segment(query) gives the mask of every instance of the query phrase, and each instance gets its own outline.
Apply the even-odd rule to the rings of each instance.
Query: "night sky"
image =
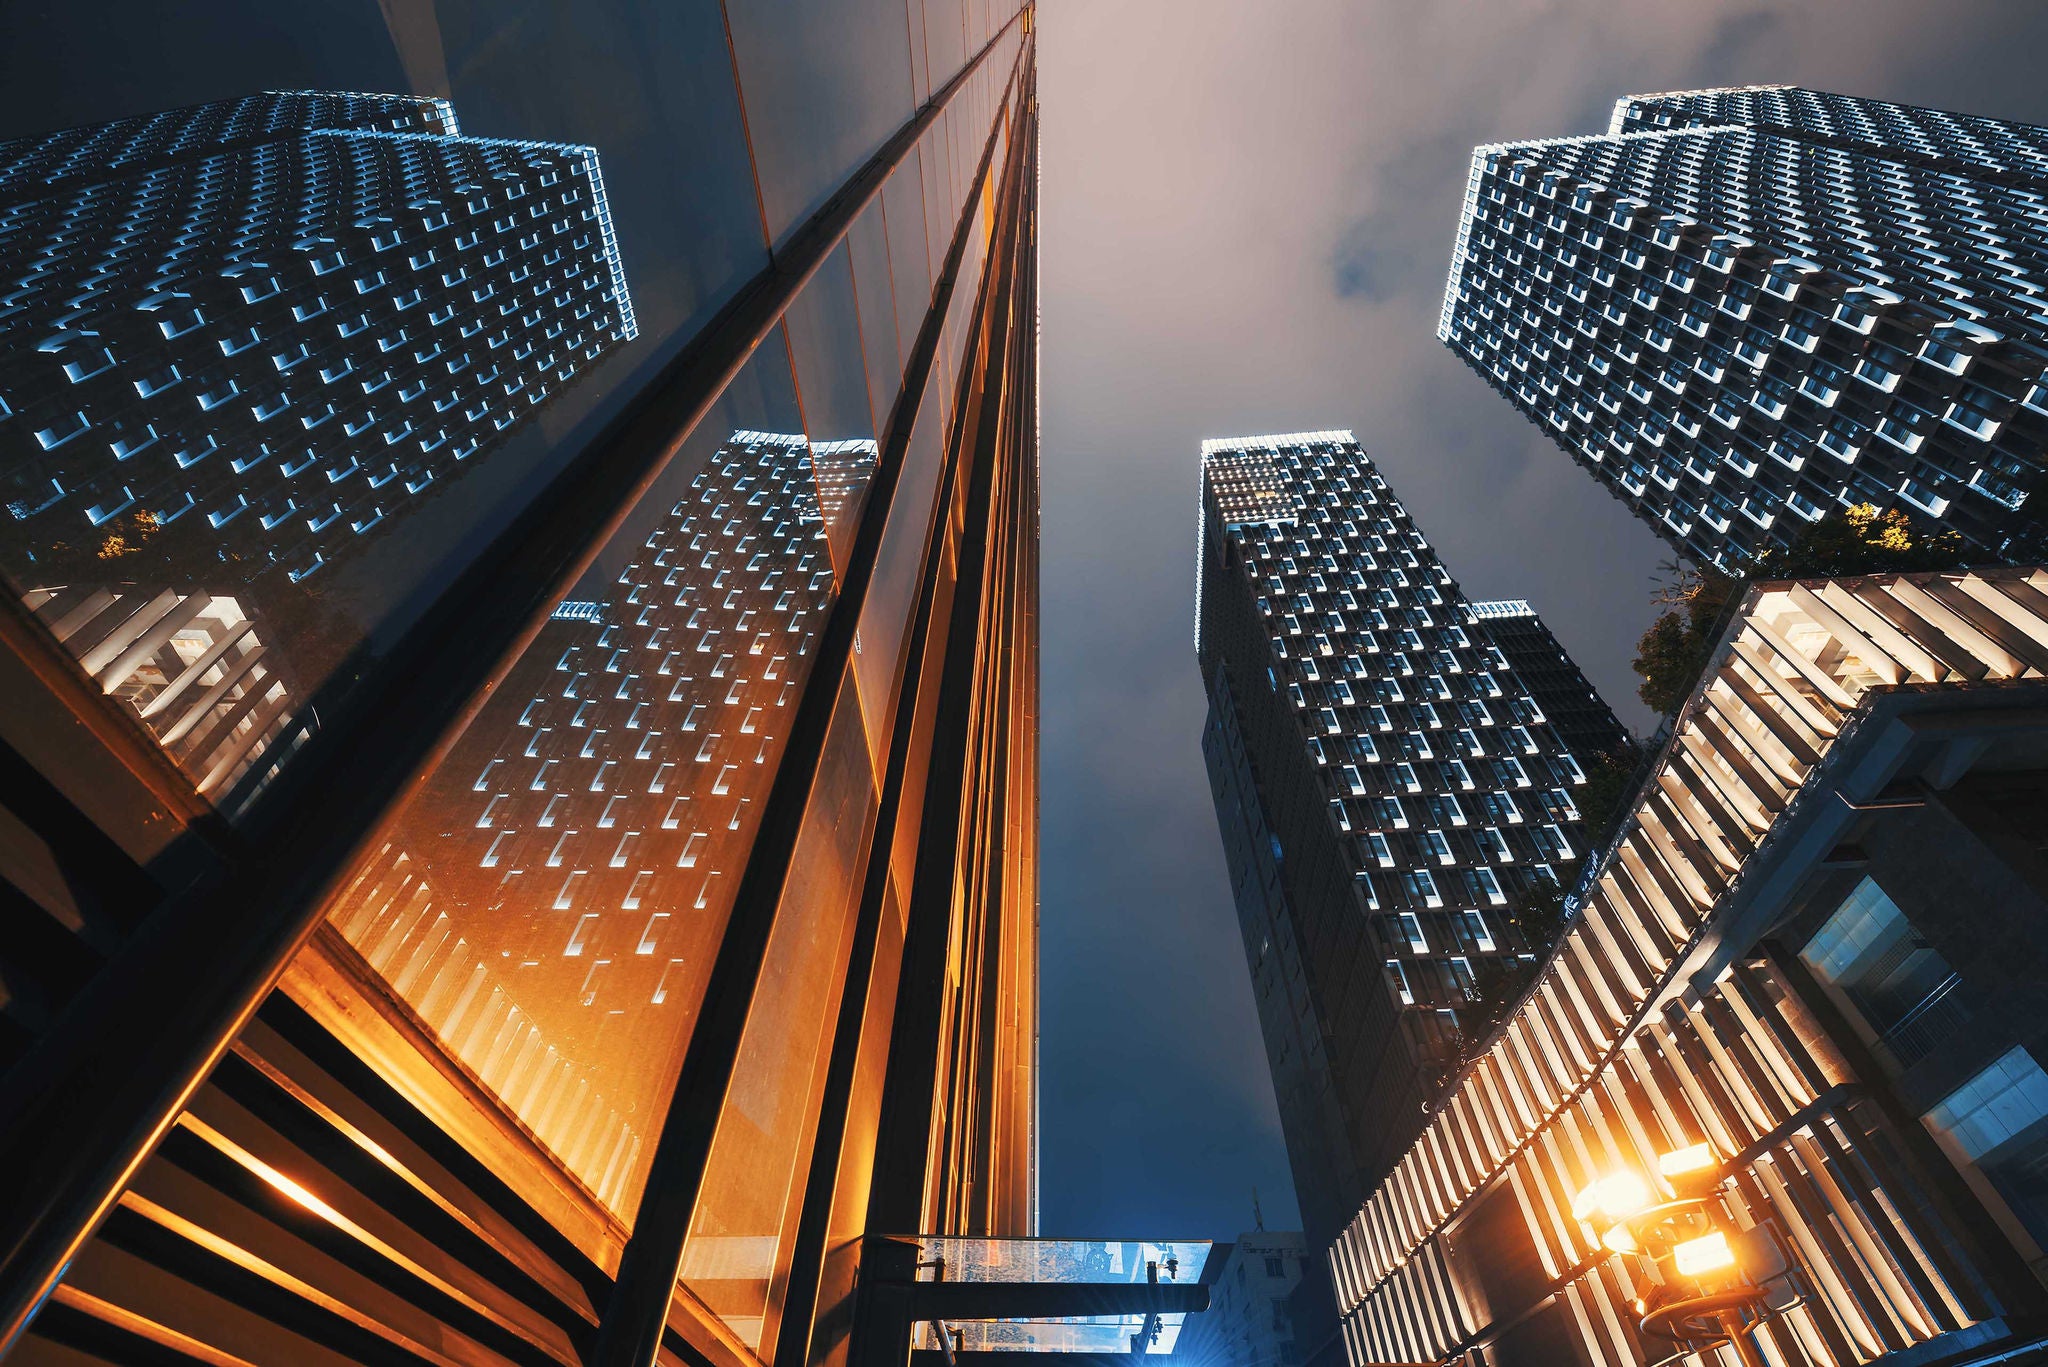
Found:
[[[1191,642],[1199,442],[1203,437],[1351,427],[1471,596],[1529,598],[1630,725],[1648,728],[1628,665],[1665,547],[1435,339],[1435,327],[1473,144],[1603,132],[1615,98],[1636,92],[1776,81],[2028,121],[2048,122],[2039,56],[2048,49],[2048,8],[2026,0],[1790,3],[1345,0],[1041,0],[1044,644],[1042,1146],[1044,1231],[1228,1237],[1250,1226],[1255,1185],[1270,1229],[1297,1219],[1199,747],[1204,702]]]

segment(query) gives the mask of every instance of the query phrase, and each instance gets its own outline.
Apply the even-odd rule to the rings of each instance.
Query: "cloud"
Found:
[[[1376,240],[1381,226],[1376,220],[1369,218],[1355,223],[1340,236],[1332,255],[1333,287],[1340,298],[1362,300],[1367,303],[1380,303],[1392,298],[1404,286],[1412,283],[1412,276],[1398,256],[1377,245]]]
[[[1716,24],[1697,62],[1698,69],[1708,73],[1739,68],[1761,39],[1783,29],[1778,16],[1766,10],[1758,10],[1726,16]]]

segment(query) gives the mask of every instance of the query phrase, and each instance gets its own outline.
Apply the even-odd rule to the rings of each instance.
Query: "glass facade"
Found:
[[[2039,128],[1786,87],[1633,96],[1619,101],[1607,134],[1476,148],[1438,336],[1682,553],[1733,570],[1839,507],[1868,504],[1961,533],[1979,559],[2032,560],[2044,546],[2037,498],[2048,431],[2048,260],[2041,225],[2048,133]]]
[[[0,574],[6,577],[1,874],[22,912],[0,934],[0,1150],[25,1195],[2,1203],[0,1356],[29,1363],[176,1351],[213,1361],[718,1362],[846,1359],[863,1240],[879,1235],[1031,1235],[1036,1225],[1036,91],[1030,6],[913,0],[756,15],[701,5],[536,16],[443,5],[421,25],[384,8],[280,18],[297,55],[249,73],[181,46],[134,88],[0,99],[0,420]],[[53,13],[35,35],[61,61],[91,62],[118,39]]]
[[[1215,1249],[1208,1241],[996,1240],[930,1236],[917,1242],[921,1280],[981,1285],[1084,1286],[1089,1288],[1200,1285]],[[953,1350],[1130,1355],[1175,1354],[1187,1320],[1185,1311],[1060,1316],[1045,1318],[957,1319],[923,1324],[914,1346],[938,1350],[940,1333],[950,1334]]]
[[[1305,1221],[1313,1241],[1330,1238],[1407,1140],[1438,1082],[1458,1064],[1467,1038],[1460,1021],[1522,958],[1543,950],[1514,927],[1509,905],[1565,878],[1585,839],[1572,793],[1585,777],[1398,499],[1349,432],[1321,432],[1204,442],[1196,646],[1212,701],[1204,743]]]
[[[8,341],[0,366],[0,460],[8,518],[0,527],[0,572],[109,693],[128,702],[205,796],[229,795],[268,749],[289,746],[306,699],[331,677],[359,624],[324,588],[443,483],[486,461],[511,429],[600,356],[638,334],[594,148],[464,137],[446,100],[272,92],[0,146],[9,196],[0,271],[18,282],[0,317]],[[376,557],[384,596],[405,585]]]

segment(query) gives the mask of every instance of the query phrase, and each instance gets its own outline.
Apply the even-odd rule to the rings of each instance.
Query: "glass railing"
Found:
[[[918,1281],[937,1282],[1114,1288],[1152,1285],[1191,1287],[1199,1283],[1213,1245],[1207,1241],[1118,1241],[927,1236],[918,1239]],[[913,1332],[913,1347],[931,1349],[1060,1352],[1165,1354],[1174,1351],[1187,1311],[1131,1311],[1122,1313],[1034,1318],[947,1319],[918,1323]]]

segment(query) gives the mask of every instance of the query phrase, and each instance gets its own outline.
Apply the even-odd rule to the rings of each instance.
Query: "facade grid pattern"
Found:
[[[1563,743],[1583,765],[1597,758],[1627,753],[1633,742],[1631,735],[1539,615],[1522,599],[1471,604],[1482,630],[1503,655]]]
[[[212,562],[232,582],[280,572],[300,582],[495,443],[577,372],[638,333],[592,148],[456,136],[441,104],[398,97],[276,95],[154,116],[119,136],[93,129],[10,146],[17,169],[55,160],[55,192],[23,196],[0,208],[0,328],[0,452],[5,452],[10,573],[34,587],[78,556],[106,553],[120,517],[140,518],[149,560],[190,568]],[[123,570],[143,558],[121,544]]]
[[[826,6],[799,23],[738,10],[706,44],[698,15],[484,16],[493,61],[470,71],[478,100],[599,144],[612,207],[588,149],[463,139],[441,102],[286,93],[77,132],[43,146],[0,209],[108,208],[71,238],[46,234],[72,277],[63,287],[0,271],[0,443],[52,429],[50,389],[145,404],[113,322],[137,313],[140,342],[183,344],[156,443],[117,460],[93,425],[44,454],[65,498],[36,512],[52,488],[8,488],[0,1148],[19,1198],[1,1202],[0,1357],[137,1361],[761,1364],[799,1360],[866,1366],[903,1358],[916,1238],[1030,1236],[1036,1220],[1037,505],[1035,17],[1027,4],[936,8],[909,49]],[[378,415],[299,478],[345,506],[309,530],[295,512],[265,528],[280,477],[264,464],[236,470],[229,441],[261,428],[325,441],[342,415],[307,425],[315,402]],[[383,420],[494,364],[523,389],[434,416],[452,430],[422,468]],[[163,268],[206,320],[178,337],[151,338],[132,278]],[[81,107],[137,106],[184,79],[95,33],[140,85],[77,90]],[[222,443],[179,486],[155,462],[192,430]],[[58,321],[104,324],[113,372],[64,373],[88,339]],[[670,80],[641,89],[601,55],[639,43]],[[197,368],[222,364],[245,392],[200,409]],[[253,225],[262,279],[220,274]],[[318,71],[317,18],[277,12]],[[246,410],[275,373],[292,405],[264,420]],[[141,215],[151,185],[198,224]],[[634,320],[616,262],[646,270]],[[409,166],[453,221],[410,203]],[[573,350],[584,334],[618,343],[591,365]],[[283,329],[222,348],[227,323]],[[271,357],[288,344],[310,351],[287,369]]]
[[[1609,134],[1476,148],[1439,329],[1440,337],[1682,553],[1732,571],[1796,536],[1832,508],[1867,503],[1959,532],[1982,560],[2033,558],[2045,544],[2037,492],[2048,438],[2048,189],[2043,130],[1807,91],[1776,89],[1625,98]]]
[[[618,1037],[676,1037],[695,1008],[694,975],[715,950],[775,764],[835,584],[810,447],[802,435],[734,432],[616,580],[610,600],[558,611],[434,779],[395,845],[329,914],[345,937],[602,1202],[629,1212],[644,1171],[644,1118],[665,1081],[665,1054],[625,1047]],[[875,443],[835,443],[842,495],[857,501],[874,469]]]
[[[1457,584],[1350,432],[1320,432],[1204,442],[1199,654],[1212,701],[1207,756],[1254,975],[1285,961],[1290,1008],[1262,1014],[1276,1073],[1290,1099],[1285,1123],[1311,1238],[1325,1238],[1406,1139],[1404,1116],[1417,1116],[1465,1046],[1461,1017],[1483,1000],[1498,961],[1532,953],[1507,913],[1516,900],[1561,878],[1585,840],[1573,794],[1585,775],[1478,622]]]
[[[1512,1340],[1528,1301],[1553,1294],[1578,1355],[1618,1367],[1669,1353],[1635,1329],[1633,1273],[1569,1213],[1574,1191],[1617,1167],[1655,1171],[1657,1153],[1706,1141],[1726,1156],[1738,1224],[1772,1240],[1807,1292],[1764,1327],[1776,1361],[1856,1363],[1973,1326],[1997,1313],[1983,1281],[1899,1157],[1900,1143],[1846,1058],[1786,984],[1779,964],[1719,943],[1719,920],[1757,852],[1877,697],[1891,690],[2040,681],[2048,664],[2048,574],[2032,569],[1755,586],[1617,839],[1584,882],[1576,917],[1534,987],[1440,1105],[1419,1140],[1369,1199],[1329,1255],[1353,1364],[1451,1359],[1507,1334],[1489,1353],[1511,1362],[1575,1350]],[[1519,1277],[1475,1272],[1511,1230],[1536,1253]]]

